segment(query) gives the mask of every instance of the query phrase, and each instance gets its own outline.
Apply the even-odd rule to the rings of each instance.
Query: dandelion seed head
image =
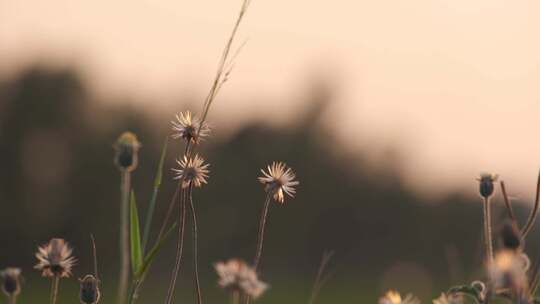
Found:
[[[101,297],[101,293],[99,289],[99,284],[100,284],[99,280],[92,275],[87,275],[80,279],[79,278],[80,288],[80,300],[81,304],[94,304],[98,303]]]
[[[2,280],[1,289],[4,294],[9,297],[17,296],[21,290],[21,269],[12,267],[8,267],[0,272],[0,277]]]
[[[175,175],[174,179],[181,180],[183,188],[187,188],[190,184],[196,187],[200,187],[204,184],[207,184],[207,182],[209,171],[209,164],[204,164],[204,159],[197,155],[191,158],[186,156],[184,156],[181,160],[177,160],[177,164],[179,165],[179,169],[173,168]]]
[[[247,265],[244,261],[237,259],[231,259],[226,262],[219,262],[213,265],[219,277],[218,283],[220,287],[229,290],[240,291],[255,299],[261,296],[268,288],[269,285],[259,280],[256,271],[251,267]]]
[[[284,163],[280,162],[274,162],[268,166],[266,171],[261,169],[262,176],[257,179],[265,186],[265,190],[273,196],[274,200],[280,203],[284,204],[285,194],[293,198],[296,192],[295,186],[299,185],[299,181],[295,181],[296,176],[292,169]]]
[[[35,255],[38,260],[38,264],[33,267],[42,272],[42,275],[46,277],[67,277],[71,276],[71,271],[77,260],[72,256],[72,250],[67,242],[63,239],[57,238],[53,238],[45,245],[38,247],[38,251]]]
[[[210,129],[206,123],[201,124],[199,119],[193,116],[190,111],[186,111],[180,113],[175,116],[176,120],[171,121],[173,133],[172,136],[175,139],[181,138],[188,142],[197,142],[202,139],[208,136],[210,132]]]

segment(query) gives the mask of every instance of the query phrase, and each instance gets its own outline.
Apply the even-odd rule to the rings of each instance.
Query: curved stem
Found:
[[[120,260],[121,258],[120,266],[119,281],[117,295],[117,304],[125,304],[128,281],[129,271],[129,255],[130,251],[129,246],[129,204],[130,182],[131,173],[127,170],[123,170],[121,173],[121,201],[120,224],[120,238],[119,242],[120,248]]]
[[[199,277],[198,264],[198,241],[197,237],[198,232],[197,221],[195,210],[192,198],[192,188],[190,185],[188,196],[188,200],[189,200],[192,217],[193,223],[192,227],[193,227],[193,255],[195,277],[195,281],[197,293],[197,303],[202,304],[202,296]]]
[[[522,238],[525,238],[526,236],[530,231],[531,230],[534,223],[535,222],[538,211],[540,200],[540,173],[539,173],[537,181],[536,193],[534,205],[533,209],[530,214],[526,224],[525,225],[521,232],[522,234]]]
[[[270,205],[271,201],[271,193],[269,192],[264,203],[262,214],[260,220],[259,228],[258,233],[258,240],[256,252],[254,260],[253,265],[254,270],[257,271],[258,265],[259,265],[262,253],[264,237],[264,232],[267,218]]]
[[[58,276],[54,276],[51,283],[51,304],[55,304],[57,300],[58,291],[59,287],[59,283],[60,277]]]
[[[315,303],[315,301],[319,293],[323,283],[322,276],[326,267],[333,255],[333,252],[331,252],[325,251],[321,260],[317,273],[310,298],[309,304],[311,304]]]
[[[179,212],[180,222],[178,226],[178,238],[176,251],[176,255],[175,266],[174,266],[170,283],[165,302],[166,304],[170,304],[173,302],[174,292],[178,275],[180,269],[182,257],[183,249],[184,228],[185,224],[185,213],[186,209],[185,202],[186,192],[181,189],[181,196]]]
[[[490,199],[488,198],[484,198],[484,238],[486,249],[486,255],[488,266],[488,267],[492,264],[493,260],[493,252],[492,237],[491,220]]]
[[[517,227],[518,227],[517,221],[515,217],[511,203],[508,195],[506,189],[504,181],[500,181],[500,184],[502,192],[503,197],[508,214],[513,224]]]

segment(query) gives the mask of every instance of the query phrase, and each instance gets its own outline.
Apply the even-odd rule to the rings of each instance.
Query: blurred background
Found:
[[[296,198],[271,208],[260,275],[272,288],[258,303],[306,303],[323,251],[334,250],[329,279],[321,293],[320,303],[372,303],[389,287],[416,294],[426,301],[454,284],[467,283],[481,276],[481,206],[475,178],[483,171],[498,173],[507,183],[521,222],[526,218],[533,199],[540,156],[539,121],[540,42],[535,31],[540,25],[540,3],[534,1],[477,0],[355,1],[253,0],[235,47],[245,42],[230,78],[209,113],[213,136],[203,144],[203,154],[211,164],[210,184],[194,193],[200,220],[200,259],[204,295],[211,304],[227,301],[225,293],[218,289],[212,263],[232,257],[252,258],[259,215],[265,193],[256,180],[259,170],[275,159],[287,162],[296,172],[301,183]],[[0,266],[22,266],[26,280],[21,302],[34,303],[47,296],[49,282],[32,269],[36,247],[54,237],[64,237],[73,244],[80,261],[74,272],[77,277],[92,271],[89,233],[95,233],[104,285],[104,303],[113,303],[118,260],[119,174],[114,165],[112,144],[125,129],[136,133],[143,145],[140,164],[133,177],[141,215],[145,212],[163,139],[171,134],[170,121],[180,111],[200,112],[222,49],[240,5],[240,0],[84,1],[1,0],[0,11],[0,228],[3,232]],[[175,255],[172,241],[156,262],[141,295],[144,304],[163,300]],[[171,141],[155,222],[157,230],[175,188],[170,169],[183,149],[182,142]],[[188,240],[177,300],[193,301],[191,253]],[[62,281],[64,302],[76,300],[78,283],[73,279]],[[498,193],[494,203],[496,224],[504,218],[503,202]],[[540,244],[532,242],[526,246],[533,259],[540,253]]]

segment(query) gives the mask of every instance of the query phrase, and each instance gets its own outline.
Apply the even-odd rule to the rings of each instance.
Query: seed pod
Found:
[[[503,247],[507,249],[514,250],[518,250],[523,248],[523,241],[520,232],[516,226],[510,222],[506,222],[502,227],[500,233],[501,242]]]
[[[124,132],[118,139],[114,146],[116,154],[115,155],[115,163],[121,171],[122,170],[128,171],[130,172],[136,169],[138,162],[138,150],[140,149],[141,145],[136,136],[136,135],[130,132]]]
[[[21,270],[18,268],[14,268],[10,267],[0,272],[0,276],[2,280],[1,288],[3,293],[10,298],[19,295],[21,290]]]
[[[483,173],[478,180],[479,182],[479,191],[481,196],[485,198],[489,198],[494,192],[494,183],[497,179],[497,175]]]
[[[79,279],[80,285],[80,300],[81,304],[97,304],[100,300],[101,294],[99,288],[99,280],[92,275],[87,275],[83,277],[85,278]]]

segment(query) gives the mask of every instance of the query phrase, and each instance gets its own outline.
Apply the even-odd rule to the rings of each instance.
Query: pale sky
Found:
[[[536,0],[380,0],[364,1],[342,0],[254,0],[239,34],[239,42],[248,40],[237,61],[231,80],[224,89],[213,110],[216,117],[227,114],[241,120],[258,118],[281,123],[294,118],[303,105],[291,103],[303,96],[315,72],[334,84],[339,91],[326,119],[346,143],[350,143],[352,153],[367,142],[379,148],[394,144],[402,148],[406,160],[404,167],[413,185],[426,190],[425,182],[447,188],[475,189],[474,178],[482,171],[493,171],[504,177],[516,196],[529,200],[533,195],[537,171],[540,167],[540,38],[540,2]],[[12,73],[22,66],[40,59],[61,65],[72,64],[80,67],[98,95],[128,96],[141,101],[169,105],[179,96],[186,95],[203,98],[213,75],[221,50],[240,5],[241,0],[86,0],[0,0],[0,75]]]

